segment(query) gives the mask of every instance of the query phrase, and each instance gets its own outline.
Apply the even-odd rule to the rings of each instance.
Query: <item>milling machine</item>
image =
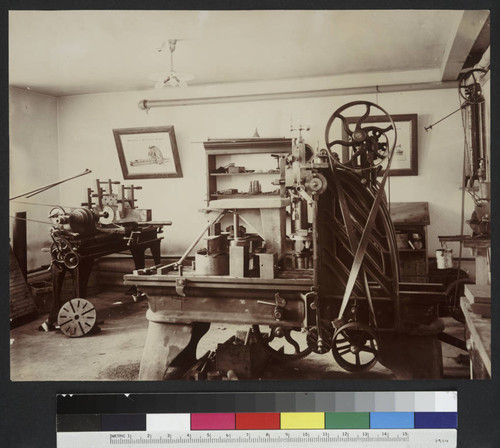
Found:
[[[404,284],[399,281],[397,245],[384,191],[396,142],[396,128],[390,115],[378,105],[363,100],[346,104],[335,111],[328,121],[325,132],[326,148],[315,152],[305,143],[300,130],[298,138],[208,140],[204,144],[207,161],[207,225],[177,262],[147,269],[139,269],[125,276],[125,284],[136,286],[147,294],[149,327],[140,370],[140,380],[159,380],[168,378],[169,367],[192,363],[196,360],[196,346],[212,322],[250,325],[254,338],[262,344],[274,360],[285,361],[304,357],[313,352],[323,354],[331,352],[336,363],[345,370],[356,372],[368,369],[379,361],[394,371],[398,378],[438,378],[442,373],[441,347],[437,336],[444,328],[437,315],[437,305],[443,298],[436,284]],[[225,163],[228,157],[257,155],[278,160],[278,168],[267,170],[251,170]],[[270,192],[252,182],[247,193],[234,188],[219,189],[217,182],[229,178],[259,178],[273,176]],[[196,252],[194,262],[187,259],[203,237],[205,246]],[[370,123],[366,120],[375,113],[384,115],[384,122]],[[345,119],[360,110],[359,119],[351,126]],[[277,348],[276,340],[287,346]],[[331,138],[342,133],[345,137]]]

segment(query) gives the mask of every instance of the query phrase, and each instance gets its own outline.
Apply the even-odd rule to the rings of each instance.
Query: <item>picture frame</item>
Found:
[[[397,129],[397,139],[390,170],[390,176],[414,176],[418,175],[418,137],[417,132],[418,114],[395,114],[391,116]],[[374,123],[383,128],[390,124],[386,116],[374,116],[365,118],[364,124]],[[347,124],[354,124],[362,117],[346,117]],[[348,159],[347,148],[345,150],[342,155],[344,161]],[[347,133],[342,129],[342,134],[343,140],[347,140]],[[379,176],[383,175],[385,171],[384,169],[380,171]]]
[[[120,164],[124,179],[181,178],[182,174],[175,134],[174,126],[170,126],[147,127],[112,129],[118,153]]]

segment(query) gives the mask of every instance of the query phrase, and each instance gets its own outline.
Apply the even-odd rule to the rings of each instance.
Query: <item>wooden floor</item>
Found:
[[[45,316],[11,330],[11,379],[16,381],[127,380],[136,380],[148,325],[145,315],[148,306],[146,301],[134,302],[127,287],[121,286],[89,298],[96,307],[101,333],[81,338],[69,338],[58,332],[45,333],[36,331],[38,326]],[[373,379],[394,379],[393,373],[378,363],[368,372],[354,373],[346,372],[336,365],[331,354],[320,355],[314,353],[305,358],[288,364],[278,363],[270,363],[253,379],[276,380],[326,380]],[[468,358],[466,353],[443,342],[444,378],[469,378]],[[197,356],[201,357],[207,351],[214,351],[219,343],[225,342],[238,331],[247,331],[249,326],[241,326],[213,323],[209,332],[199,342]],[[450,318],[445,318],[448,333],[463,338],[464,326]]]

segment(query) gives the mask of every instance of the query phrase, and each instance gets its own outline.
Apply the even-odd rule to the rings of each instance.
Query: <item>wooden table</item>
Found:
[[[469,299],[466,297],[461,297],[461,308],[464,314],[466,321],[466,342],[470,357],[470,369],[471,379],[491,379],[491,319],[481,317],[481,316],[472,312]]]

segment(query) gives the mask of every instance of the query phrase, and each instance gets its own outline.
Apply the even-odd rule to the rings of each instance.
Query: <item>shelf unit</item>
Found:
[[[209,208],[281,208],[289,205],[289,201],[284,196],[284,185],[272,186],[273,190],[267,191],[257,194],[247,193],[238,188],[238,193],[228,194],[217,193],[223,190],[229,190],[239,177],[248,179],[250,178],[269,179],[269,183],[276,180],[284,183],[285,175],[285,163],[279,163],[279,169],[269,167],[278,163],[271,158],[273,154],[285,156],[292,152],[292,138],[252,138],[250,139],[210,139],[204,143],[207,171],[207,204]],[[226,166],[231,159],[244,156],[245,160],[243,163],[260,163],[267,154],[269,158],[267,162],[268,168],[260,166],[254,169],[243,172],[227,173],[220,173],[216,170],[221,166]],[[225,188],[221,189],[220,185],[223,180]]]
[[[428,281],[429,268],[428,263],[428,248],[427,227],[430,223],[430,219],[428,202],[395,202],[390,205],[391,216],[395,229],[397,238],[398,246],[400,270],[400,280],[404,282],[414,282],[419,283]],[[414,238],[414,235],[419,235],[421,238]],[[418,247],[412,248],[411,244]]]

